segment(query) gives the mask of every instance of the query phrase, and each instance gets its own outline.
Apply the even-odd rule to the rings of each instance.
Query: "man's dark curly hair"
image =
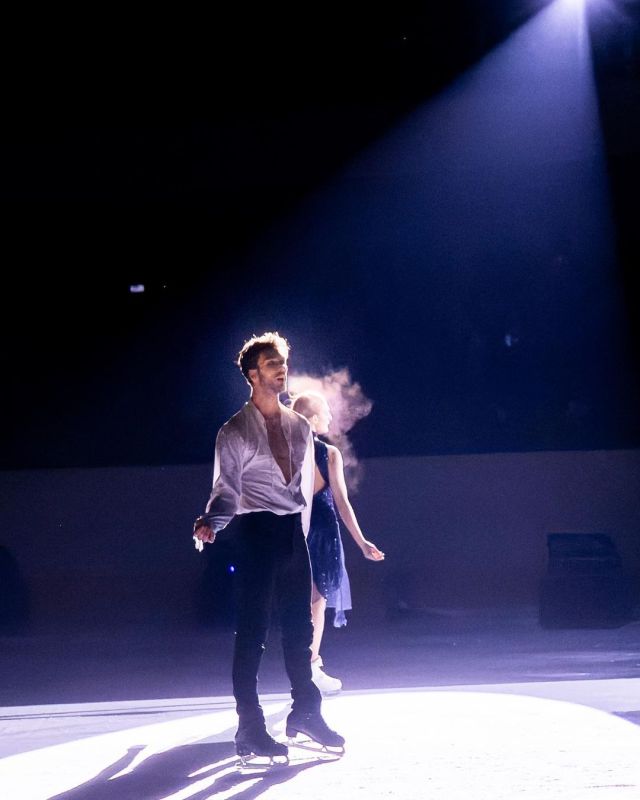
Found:
[[[253,335],[243,346],[238,355],[237,363],[245,379],[250,383],[248,373],[249,369],[256,369],[260,354],[266,350],[276,350],[282,354],[285,358],[288,357],[290,346],[287,340],[276,331],[268,331],[259,336]]]

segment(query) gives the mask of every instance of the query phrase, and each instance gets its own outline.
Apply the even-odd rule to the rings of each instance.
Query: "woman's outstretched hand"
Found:
[[[365,540],[361,543],[360,547],[365,558],[369,560],[377,561],[381,561],[385,559],[385,554],[376,547],[376,545],[369,541]]]

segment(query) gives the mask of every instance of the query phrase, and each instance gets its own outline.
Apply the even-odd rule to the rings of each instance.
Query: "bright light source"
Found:
[[[130,293],[142,293],[146,290],[144,284],[134,284],[129,286],[129,289]]]

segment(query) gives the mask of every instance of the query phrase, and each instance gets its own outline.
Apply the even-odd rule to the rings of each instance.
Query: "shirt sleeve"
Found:
[[[222,530],[229,523],[236,513],[241,493],[242,457],[242,441],[237,435],[233,435],[223,427],[219,432],[216,441],[212,490],[206,508],[205,517],[215,532]]]
[[[311,428],[309,428],[305,453],[301,470],[301,490],[306,504],[301,513],[301,520],[303,529],[305,536],[309,533],[313,496],[315,464],[313,434]]]

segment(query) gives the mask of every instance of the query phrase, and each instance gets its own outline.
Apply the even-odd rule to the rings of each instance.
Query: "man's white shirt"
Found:
[[[235,515],[261,511],[266,511],[279,515],[301,513],[304,533],[308,534],[313,493],[315,463],[313,437],[310,425],[303,416],[281,405],[282,430],[289,448],[291,481],[287,484],[281,469],[274,458],[269,444],[265,419],[253,402],[249,401],[219,429],[216,441],[212,491],[204,515],[215,532],[222,530]]]

